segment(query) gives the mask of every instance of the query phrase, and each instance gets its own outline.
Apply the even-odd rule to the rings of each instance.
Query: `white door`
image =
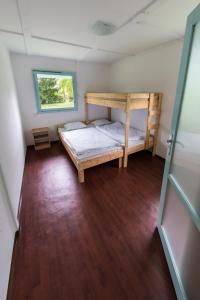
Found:
[[[177,94],[172,123],[171,134],[168,141],[169,145],[164,174],[162,187],[160,212],[158,226],[159,231],[177,295],[179,299],[200,300],[200,4],[189,17],[186,31],[181,65],[177,90]]]

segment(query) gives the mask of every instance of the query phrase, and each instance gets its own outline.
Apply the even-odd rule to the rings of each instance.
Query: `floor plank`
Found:
[[[35,152],[33,148],[28,148],[22,192],[23,198],[20,223],[21,227],[19,236],[16,242],[12,273],[9,292],[9,300],[50,300],[93,299],[97,300],[156,299],[161,300],[176,299],[175,294],[156,227],[156,223],[163,170],[163,161],[158,158],[152,158],[149,152],[141,152],[130,157],[128,169],[118,169],[115,161],[92,168],[85,172],[86,180],[85,184],[79,184],[76,170],[60,144],[53,144],[52,149]]]

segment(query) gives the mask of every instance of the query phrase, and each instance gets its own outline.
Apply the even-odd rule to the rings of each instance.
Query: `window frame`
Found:
[[[78,109],[78,105],[77,88],[76,73],[74,72],[53,71],[47,70],[43,70],[33,69],[32,72],[33,83],[35,92],[35,99],[36,103],[37,113],[45,113],[58,112],[77,111]],[[72,76],[72,80],[74,99],[74,107],[70,108],[61,108],[43,109],[41,107],[41,102],[40,98],[39,87],[37,79],[37,74],[46,74],[44,73],[52,75],[57,75]]]

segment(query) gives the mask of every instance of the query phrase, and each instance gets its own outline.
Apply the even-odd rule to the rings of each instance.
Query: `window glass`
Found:
[[[68,110],[76,110],[76,82],[75,73],[52,72],[46,71],[41,71],[33,70],[33,76],[36,96],[38,112],[59,111]]]

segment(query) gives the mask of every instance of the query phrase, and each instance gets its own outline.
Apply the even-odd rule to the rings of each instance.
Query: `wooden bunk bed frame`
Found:
[[[128,155],[142,150],[152,148],[152,155],[154,156],[156,151],[157,141],[161,110],[162,94],[160,93],[85,93],[85,122],[89,124],[88,107],[89,104],[106,107],[108,108],[108,119],[111,120],[111,109],[115,108],[123,110],[125,113],[125,134],[124,151],[124,155],[123,166],[127,168],[128,159]],[[139,145],[131,147],[128,147],[128,141],[130,122],[130,112],[133,110],[137,110],[139,109],[147,109],[148,113],[146,129],[146,136],[144,145]],[[152,142],[151,135],[153,131],[153,140]]]
[[[79,182],[82,183],[85,181],[84,170],[97,165],[113,160],[118,159],[118,168],[122,168],[123,158],[123,154],[124,154],[122,149],[117,150],[109,151],[104,154],[97,155],[92,158],[88,158],[87,160],[82,161],[78,159],[76,155],[72,152],[71,148],[66,144],[62,137],[62,136],[59,131],[58,132],[59,138],[70,157],[76,167],[78,171],[78,174]],[[56,125],[57,129],[58,130],[58,128],[63,128],[64,126],[64,122],[60,124]]]

